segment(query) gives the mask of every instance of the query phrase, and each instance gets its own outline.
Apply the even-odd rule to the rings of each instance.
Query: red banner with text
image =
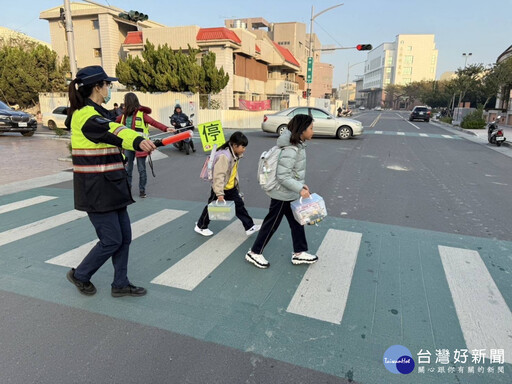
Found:
[[[271,103],[270,99],[261,101],[252,101],[241,99],[239,99],[239,108],[243,110],[256,111],[267,110],[271,108]]]

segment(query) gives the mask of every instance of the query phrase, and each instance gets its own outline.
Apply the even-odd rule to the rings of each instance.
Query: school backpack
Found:
[[[275,146],[270,149],[263,152],[260,156],[258,163],[258,180],[261,188],[266,192],[273,190],[278,185],[277,176],[277,167],[279,159],[284,148],[292,148],[297,151],[299,149],[295,146],[287,146],[283,147]]]

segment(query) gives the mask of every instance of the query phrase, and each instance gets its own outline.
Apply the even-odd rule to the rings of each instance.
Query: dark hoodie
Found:
[[[182,112],[178,113],[177,112],[178,107],[181,111],[182,110],[180,105],[178,104],[177,103],[174,109],[174,113],[171,117],[171,123],[175,128],[179,128],[181,127],[181,123],[188,123],[189,119],[187,115]]]

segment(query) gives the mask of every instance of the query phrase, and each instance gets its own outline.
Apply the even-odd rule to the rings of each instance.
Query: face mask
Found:
[[[108,88],[108,93],[106,97],[104,97],[104,102],[105,104],[109,102],[111,98],[111,88]]]

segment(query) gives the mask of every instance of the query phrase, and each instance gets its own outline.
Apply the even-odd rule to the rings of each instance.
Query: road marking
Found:
[[[375,134],[381,134],[384,132],[382,131],[375,131]]]
[[[428,134],[423,133],[419,133],[420,136],[423,137],[429,137]]]
[[[346,304],[362,236],[360,233],[329,229],[317,252],[318,262],[310,266],[304,275],[288,307],[287,312],[337,324],[341,323]]]
[[[167,209],[164,209],[160,211],[136,222],[132,224],[132,241],[145,234],[182,216],[187,213],[187,211]],[[64,253],[46,261],[46,263],[73,268],[76,267],[96,244],[99,240],[93,240],[74,249]]]
[[[73,172],[62,172],[58,173],[31,179],[11,183],[6,185],[0,186],[0,196],[14,193],[26,190],[42,187],[59,183],[67,181],[72,180],[73,176]]]
[[[405,135],[405,133],[403,132],[397,132],[397,135]]]
[[[0,246],[22,239],[59,226],[86,216],[86,213],[74,210],[67,212],[44,219],[0,233]]]
[[[372,128],[376,125],[380,118],[382,114],[380,113],[376,118],[370,125],[370,128]]]
[[[512,351],[512,314],[499,290],[477,251],[443,246],[438,246],[444,270],[453,299],[458,317],[468,349],[487,349],[488,353],[493,349],[503,349],[507,351]],[[512,363],[512,353],[505,353],[505,362]]]
[[[408,120],[404,119],[405,121],[413,126],[417,129],[419,130],[421,128],[419,127]]]
[[[53,196],[47,196],[41,195],[39,196],[20,201],[7,204],[0,206],[0,214],[12,211],[30,206],[55,199],[57,199],[57,197]]]
[[[248,239],[240,222],[237,220],[197,248],[164,272],[153,279],[151,283],[192,291],[206,278],[237,248]],[[254,220],[255,224],[260,224],[263,220]]]
[[[443,133],[442,137],[446,138],[453,139],[453,137],[449,135],[444,135]]]

